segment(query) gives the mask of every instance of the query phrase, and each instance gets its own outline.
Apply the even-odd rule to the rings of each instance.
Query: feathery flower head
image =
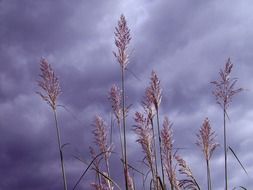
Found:
[[[197,146],[201,147],[206,159],[206,160],[210,160],[211,157],[213,152],[219,144],[215,142],[215,138],[216,136],[214,131],[212,131],[212,129],[210,125],[209,119],[207,118],[206,118],[203,123],[202,126],[199,131],[199,134],[197,134],[197,139],[198,137],[196,144]]]
[[[163,128],[161,132],[161,137],[163,145],[163,149],[165,150],[165,149],[169,152],[171,152],[173,147],[173,137],[172,124],[169,120],[167,116],[165,116],[163,124]]]
[[[125,70],[129,61],[129,56],[127,53],[127,49],[128,45],[130,42],[131,38],[130,34],[130,30],[127,25],[127,22],[124,16],[125,15],[121,15],[120,19],[118,22],[118,27],[115,27],[115,44],[118,49],[118,52],[113,52],[114,55],[117,59],[120,65]]]
[[[215,89],[212,92],[216,99],[217,104],[218,104],[223,108],[227,109],[230,104],[232,101],[232,97],[243,90],[242,88],[234,89],[237,81],[237,78],[231,78],[230,76],[232,69],[233,65],[231,62],[230,57],[226,62],[224,70],[220,70],[219,75],[220,75],[220,79],[216,81],[210,82],[215,85]]]
[[[156,71],[152,71],[150,81],[150,87],[146,90],[148,91],[147,94],[150,101],[152,101],[155,107],[156,111],[157,111],[159,106],[161,102],[162,94],[161,96],[162,90],[160,85],[160,81],[156,73],[154,72]]]
[[[200,188],[196,180],[195,179],[191,170],[184,159],[177,155],[175,158],[177,160],[179,168],[179,173],[186,176],[186,179],[180,179],[179,182],[178,186],[181,188],[185,189],[200,190]]]
[[[135,132],[138,136],[137,142],[142,146],[143,151],[146,155],[146,158],[151,168],[152,166],[154,157],[152,147],[152,139],[153,141],[152,129],[150,125],[149,119],[145,118],[145,116],[139,112],[136,112],[135,115],[135,119],[136,125],[134,130]]]
[[[122,97],[120,88],[114,84],[111,88],[110,92],[109,93],[109,99],[111,102],[113,111],[116,118],[118,122],[119,122],[122,117],[122,113],[121,102]]]
[[[166,170],[167,175],[172,186],[177,190],[179,189],[178,185],[178,181],[177,181],[175,168],[173,165],[173,157],[174,159],[173,150],[173,144],[174,142],[173,137],[172,124],[169,120],[167,116],[164,119],[163,124],[163,128],[161,132],[162,148],[163,153],[162,155],[164,162],[164,166]]]
[[[142,102],[142,105],[144,109],[147,114],[149,119],[152,120],[155,114],[155,108],[153,99],[152,90],[150,87],[147,87],[145,91],[145,95]]]
[[[107,138],[107,130],[106,132],[107,126],[104,120],[100,116],[96,115],[95,117],[93,126],[96,128],[92,131],[95,137],[95,141],[94,141],[95,143],[99,148],[101,152],[105,152],[108,151]]]
[[[44,91],[43,93],[41,92],[37,92],[41,97],[41,98],[49,104],[53,110],[56,110],[56,105],[58,96],[62,93],[61,92],[59,81],[55,74],[55,73],[46,59],[42,58],[40,62],[40,67],[41,73],[39,76],[41,77],[41,81],[38,81],[38,86],[41,87],[42,91]]]

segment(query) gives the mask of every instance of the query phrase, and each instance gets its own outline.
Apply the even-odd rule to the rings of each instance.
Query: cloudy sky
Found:
[[[214,153],[211,164],[212,168],[213,189],[218,190],[224,189],[222,122],[222,112],[211,93],[212,89],[210,82],[217,79],[219,69],[223,67],[229,56],[234,65],[233,75],[239,78],[237,85],[247,89],[234,98],[229,110],[230,120],[228,124],[228,144],[233,148],[248,172],[248,177],[230,152],[228,157],[230,189],[241,185],[249,189],[253,189],[253,139],[253,104],[252,98],[253,68],[252,64],[253,56],[253,2],[249,0],[241,1],[215,0],[211,1],[185,0],[180,1],[164,0],[131,0],[121,1],[111,0],[103,1],[95,0],[89,1],[45,0],[41,1],[25,0],[0,0],[0,168],[0,190],[58,190],[62,189],[59,158],[53,116],[49,107],[35,92],[39,90],[37,83],[39,72],[39,64],[41,57],[47,58],[57,74],[61,83],[62,93],[58,102],[68,109],[59,108],[58,113],[63,142],[70,143],[64,150],[69,188],[72,188],[86,166],[75,159],[72,155],[78,155],[88,162],[90,158],[87,148],[93,144],[91,124],[95,114],[100,114],[110,124],[110,105],[107,98],[109,89],[113,83],[119,84],[120,80],[119,66],[111,53],[115,50],[114,39],[114,29],[121,14],[126,15],[132,38],[130,49],[131,56],[126,78],[127,104],[132,105],[128,118],[128,138],[129,162],[140,169],[144,166],[138,162],[143,156],[132,130],[134,112],[140,109],[140,102],[145,88],[148,84],[151,71],[155,70],[160,78],[163,90],[163,97],[161,107],[161,115],[168,115],[173,123],[175,146],[186,148],[179,152],[189,164],[202,189],[206,189],[205,164],[201,152],[195,144],[195,136],[205,117],[209,117],[212,126],[218,135],[217,141],[222,145]],[[112,175],[118,183],[122,184],[119,156],[112,154],[113,163]],[[90,171],[76,189],[90,189],[90,183],[94,176]],[[115,146],[117,151],[118,144],[116,140]]]

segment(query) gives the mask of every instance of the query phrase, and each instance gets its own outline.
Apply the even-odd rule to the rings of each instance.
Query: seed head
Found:
[[[164,162],[166,173],[172,186],[177,190],[179,189],[178,185],[178,181],[177,181],[175,168],[173,165],[173,161],[174,157],[173,152],[173,141],[174,143],[173,137],[172,124],[169,120],[167,116],[166,118],[165,116],[163,124],[163,128],[161,132],[162,148],[162,154]]]
[[[199,131],[199,134],[197,134],[197,140],[196,145],[200,147],[202,150],[205,156],[206,160],[210,160],[211,156],[212,156],[213,152],[219,144],[215,142],[215,140],[216,136],[214,130],[213,132],[209,122],[208,118],[206,118],[203,123],[202,126]]]
[[[127,25],[127,22],[124,16],[125,15],[121,15],[119,22],[118,20],[118,25],[119,26],[115,27],[115,44],[118,50],[118,52],[113,52],[113,53],[120,65],[125,70],[129,61],[129,56],[127,52],[128,45],[130,42],[131,38],[130,34],[130,30]]]
[[[38,86],[41,87],[42,91],[43,92],[37,92],[41,97],[41,98],[49,104],[53,110],[56,110],[56,105],[58,96],[62,93],[61,92],[59,81],[50,65],[47,61],[46,59],[41,59],[40,63],[40,67],[41,73],[39,76],[42,78],[40,79],[42,80],[38,81]]]
[[[121,101],[122,97],[120,88],[115,85],[114,84],[111,88],[110,92],[109,93],[109,100],[111,101],[112,109],[116,118],[119,123],[121,118],[122,118],[122,114]]]
[[[137,142],[141,145],[146,158],[151,169],[153,166],[153,161],[154,157],[152,147],[152,143],[153,138],[152,131],[149,120],[142,114],[140,112],[136,112],[135,115],[135,120],[136,124],[134,130],[135,132],[138,136]]]
[[[145,91],[145,96],[143,98],[142,105],[147,115],[149,120],[151,121],[153,118],[155,114],[155,110],[154,101],[152,93],[152,89],[149,87],[147,87]]]
[[[163,149],[166,153],[167,155],[167,153],[172,154],[173,142],[174,142],[173,137],[172,124],[169,120],[167,116],[166,118],[165,116],[163,124],[163,128],[161,132],[161,137],[163,145]]]
[[[153,102],[154,105],[157,112],[159,106],[161,102],[162,94],[161,96],[162,90],[160,86],[160,81],[156,73],[154,72],[156,71],[152,71],[150,81],[150,87],[148,87],[147,92],[147,94],[149,101]]]
[[[178,186],[181,188],[185,189],[198,190],[200,189],[198,184],[194,177],[192,172],[190,168],[187,164],[185,160],[179,156],[178,155],[175,157],[178,163],[179,169],[180,170],[178,170],[181,175],[185,175],[186,178],[184,179],[180,179],[179,182]]]
[[[219,75],[220,75],[220,79],[217,80],[212,82],[211,83],[215,85],[213,92],[212,92],[216,99],[217,104],[219,104],[222,108],[227,109],[232,101],[232,97],[243,90],[242,88],[235,89],[235,85],[238,79],[236,78],[231,78],[230,76],[232,69],[233,65],[231,62],[230,57],[225,65],[225,66],[224,70],[220,70]]]
[[[107,129],[108,128],[107,125],[104,120],[100,116],[96,115],[94,120],[94,124],[92,125],[96,128],[91,132],[93,132],[95,139],[95,143],[98,147],[101,153],[102,152],[106,152],[105,155],[108,158],[110,156],[110,152],[107,151],[110,151],[112,147],[108,145],[107,134],[108,134]]]

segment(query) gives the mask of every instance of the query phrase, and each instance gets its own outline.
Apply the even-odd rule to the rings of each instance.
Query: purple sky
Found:
[[[161,107],[161,115],[168,115],[173,122],[175,146],[188,148],[179,152],[190,165],[201,186],[205,189],[206,180],[205,165],[201,152],[195,145],[195,136],[205,117],[209,117],[212,127],[217,133],[221,147],[215,151],[211,162],[213,185],[213,190],[223,190],[223,165],[222,112],[211,93],[212,89],[210,82],[217,79],[219,69],[223,67],[229,56],[234,66],[232,74],[239,78],[238,85],[248,90],[235,97],[229,110],[230,120],[228,124],[228,143],[238,155],[250,175],[244,173],[238,163],[230,153],[228,159],[230,188],[242,185],[249,189],[253,188],[253,125],[253,105],[252,96],[253,68],[252,64],[253,56],[253,15],[252,10],[253,2],[249,0],[232,2],[227,0],[199,1],[187,0],[177,1],[153,0],[101,1],[95,0],[89,1],[45,0],[41,1],[25,0],[0,0],[0,162],[0,190],[62,190],[59,158],[52,112],[35,92],[39,90],[37,83],[39,72],[39,62],[41,57],[47,58],[59,77],[63,93],[60,97],[60,104],[65,105],[69,111],[59,108],[59,120],[63,141],[71,144],[65,148],[66,167],[70,190],[85,167],[72,156],[78,155],[89,161],[88,147],[94,142],[91,136],[91,124],[95,114],[100,114],[110,124],[110,105],[107,98],[109,89],[113,83],[119,84],[120,75],[119,67],[111,52],[115,50],[114,39],[114,29],[121,13],[126,16],[132,37],[129,70],[126,77],[127,103],[132,105],[128,120],[129,161],[136,167],[141,167],[138,161],[143,157],[140,147],[135,141],[136,137],[131,129],[133,124],[133,112],[140,109],[140,100],[148,83],[151,71],[155,70],[160,78],[163,90],[163,97]],[[121,170],[117,155],[112,155],[114,161],[112,174],[119,183]],[[84,179],[78,189],[89,189],[92,175],[91,171]]]

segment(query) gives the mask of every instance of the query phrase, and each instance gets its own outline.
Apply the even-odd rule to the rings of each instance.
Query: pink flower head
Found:
[[[46,59],[41,59],[40,66],[41,74],[38,76],[40,76],[42,80],[40,81],[38,81],[38,86],[41,87],[44,92],[45,93],[39,92],[37,92],[42,98],[45,101],[50,105],[53,110],[56,110],[56,105],[58,96],[62,93],[61,92],[59,81],[50,65],[47,61]]]
[[[118,22],[118,27],[115,27],[115,44],[118,49],[118,52],[113,52],[114,55],[117,59],[120,65],[123,69],[125,69],[129,61],[129,57],[127,53],[127,47],[131,39],[130,33],[130,29],[128,28],[126,20],[124,16],[125,15],[121,15],[120,19]]]

